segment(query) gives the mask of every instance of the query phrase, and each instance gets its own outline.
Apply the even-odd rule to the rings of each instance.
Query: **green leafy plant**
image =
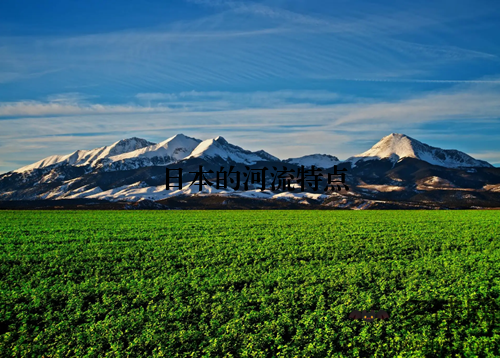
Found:
[[[500,357],[500,216],[498,211],[309,211],[0,211],[0,356],[7,357],[380,357],[414,356]],[[350,311],[372,309],[389,311],[391,319],[368,322],[348,319]]]

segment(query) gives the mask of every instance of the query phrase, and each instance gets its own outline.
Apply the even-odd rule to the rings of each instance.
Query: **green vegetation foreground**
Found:
[[[297,357],[364,356],[389,357],[500,356],[500,211],[126,211],[0,211],[0,357]],[[366,322],[347,318],[351,310],[385,309],[391,317],[385,321]]]

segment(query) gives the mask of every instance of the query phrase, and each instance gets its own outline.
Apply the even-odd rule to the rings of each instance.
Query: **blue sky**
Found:
[[[342,159],[365,151],[385,135],[393,132],[404,133],[425,143],[447,149],[457,149],[500,166],[500,1],[346,1],[285,0],[253,1],[198,0],[180,1],[18,1],[0,1],[0,174],[49,156],[106,145],[127,137],[136,136],[157,142],[179,133],[203,139],[222,135],[230,142],[251,150],[263,149],[281,158],[328,152]]]

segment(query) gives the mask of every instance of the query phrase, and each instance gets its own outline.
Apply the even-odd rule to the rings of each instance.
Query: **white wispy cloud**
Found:
[[[244,1],[208,0],[190,0],[188,1],[196,4],[222,8],[228,8],[237,13],[249,13],[255,15],[264,16],[269,18],[282,20],[298,24],[318,26],[331,26],[332,24],[330,21],[313,16],[310,16],[279,8],[268,6],[263,4],[250,1],[242,2]]]
[[[23,77],[46,73],[55,67],[66,70],[51,74],[69,85],[76,84],[84,86],[89,83],[100,83],[120,92],[152,92],[150,88],[164,88],[167,83],[172,89],[180,86],[194,88],[228,84],[241,86],[279,79],[296,80],[326,77],[335,78],[397,78],[411,71],[429,74],[445,65],[462,61],[498,61],[496,53],[460,47],[459,35],[448,34],[445,43],[439,35],[452,27],[447,24],[469,15],[473,10],[427,12],[410,3],[392,8],[367,3],[356,11],[346,6],[339,13],[315,14],[302,14],[285,9],[252,2],[224,1],[197,1],[222,9],[219,13],[199,19],[174,23],[159,28],[70,36],[0,37],[0,82],[14,82]],[[419,31],[441,40],[431,44],[402,40],[401,34]]]
[[[477,121],[483,119],[500,118],[500,86],[494,82],[486,84],[474,84],[418,96],[413,98],[394,102],[387,101],[365,105],[351,110],[337,118],[332,125],[336,126],[377,120],[389,123],[403,121],[414,123],[419,123],[440,120],[468,120]]]
[[[470,155],[475,158],[481,159],[495,164],[500,164],[500,151],[496,151],[488,150],[487,151],[483,151],[468,153]]]
[[[253,150],[264,149],[279,157],[285,158],[320,152],[336,155],[344,159],[369,148],[368,144],[392,132],[412,133],[432,136],[432,130],[420,130],[421,125],[450,121],[463,124],[474,123],[475,129],[480,131],[483,127],[490,133],[500,130],[500,85],[479,83],[458,85],[451,89],[413,97],[405,100],[377,103],[372,100],[353,101],[349,103],[317,103],[318,98],[336,99],[337,94],[319,91],[280,91],[264,93],[188,92],[161,94],[141,94],[139,98],[156,98],[162,101],[168,100],[175,102],[181,98],[188,104],[180,108],[169,108],[166,101],[163,113],[158,108],[135,105],[121,107],[98,104],[66,104],[59,102],[50,103],[18,104],[16,113],[28,116],[37,114],[39,117],[23,117],[0,120],[2,128],[0,132],[0,157],[7,158],[16,152],[18,158],[38,160],[45,156],[70,152],[74,150],[107,144],[128,136],[141,136],[154,141],[160,141],[173,134],[182,132],[188,135],[204,139],[221,135],[233,140],[237,144]],[[439,132],[431,138],[437,142],[450,136],[449,132]],[[46,149],[33,151],[23,148],[26,143],[33,145],[43,145]],[[268,101],[273,95],[280,101],[284,98],[289,101],[281,102]],[[218,104],[212,105],[208,98],[212,98]],[[304,99],[298,104],[293,101],[298,98]],[[203,104],[201,109],[197,102],[201,99]],[[61,95],[54,98],[65,98]]]
[[[324,90],[296,90],[266,91],[242,92],[214,91],[193,91],[195,90],[176,93],[140,93],[136,95],[136,99],[148,101],[167,101],[171,103],[181,101],[197,101],[208,100],[213,101],[217,100],[230,102],[240,107],[251,105],[256,105],[260,106],[267,105],[276,105],[291,102],[289,101],[316,103],[317,102],[329,102],[338,100],[341,97],[336,93]]]
[[[103,114],[122,114],[165,113],[178,116],[216,117],[237,116],[236,123],[247,116],[257,116],[275,118],[286,116],[296,116],[295,123],[309,116],[332,128],[354,123],[358,123],[375,120],[391,124],[402,119],[416,123],[420,123],[439,120],[463,120],[496,118],[500,117],[500,85],[495,82],[481,82],[457,85],[452,88],[414,96],[408,99],[393,101],[379,101],[371,99],[350,97],[327,91],[296,90],[241,92],[209,91],[193,91],[174,93],[140,93],[136,95],[138,102],[125,105],[117,105],[90,103],[87,98],[77,93],[62,94],[51,96],[47,102],[38,101],[0,102],[0,117],[47,116],[73,116]]]
[[[193,112],[206,110],[210,111],[235,110],[248,107],[271,108],[285,105],[290,108],[302,107],[309,104],[335,101],[339,99],[338,94],[324,90],[312,91],[303,90],[299,91],[283,90],[271,92],[260,91],[252,92],[194,91],[175,93],[140,93],[135,96],[139,102],[147,102],[147,104],[142,103],[124,104],[116,105],[108,104],[91,103],[87,100],[98,97],[85,95],[78,93],[65,93],[48,96],[47,101],[34,101],[0,102],[0,117],[55,116],[65,116],[133,113]]]
[[[20,101],[22,102],[0,103],[0,117],[50,116],[73,115],[87,115],[110,114],[135,113],[162,112],[167,112],[171,109],[163,107],[146,107],[134,105],[114,105],[92,104],[81,104],[67,103],[56,101],[45,103],[37,101]]]
[[[21,80],[27,80],[45,76],[46,75],[56,73],[64,70],[64,68],[56,69],[50,69],[37,72],[17,72],[15,68],[10,72],[0,72],[0,83],[6,83]],[[0,62],[1,64],[1,59]]]

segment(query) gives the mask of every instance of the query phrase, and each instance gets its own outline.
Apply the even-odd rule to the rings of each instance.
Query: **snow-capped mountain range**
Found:
[[[90,150],[79,150],[67,155],[58,155],[50,156],[30,165],[25,166],[14,171],[18,173],[27,172],[37,169],[57,165],[64,165],[62,164],[77,166],[81,166],[92,165],[100,160],[121,155],[119,154],[130,153],[141,148],[145,148],[155,145],[153,143],[141,138],[132,137],[128,139],[124,139],[116,142],[109,146],[100,147]]]
[[[482,190],[490,196],[500,194],[500,169],[457,150],[446,150],[430,146],[403,134],[393,133],[384,137],[369,150],[344,160],[328,154],[314,154],[282,160],[262,150],[250,151],[230,143],[222,137],[203,140],[177,134],[157,144],[135,137],[118,141],[111,145],[89,150],[80,150],[67,155],[54,155],[0,176],[0,200],[81,199],[95,199],[117,201],[139,201],[144,199],[160,201],[179,196],[214,195],[259,199],[273,199],[294,200],[306,204],[311,200],[322,202],[333,197],[341,197],[348,201],[356,197],[355,204],[365,208],[367,197],[371,200],[390,197],[409,200],[422,191],[451,190]],[[351,189],[348,193],[314,192],[308,187],[307,192],[261,191],[254,185],[250,185],[249,190],[217,189],[206,184],[201,192],[188,185],[178,190],[165,190],[165,168],[184,167],[192,174],[200,165],[215,172],[223,165],[234,165],[242,171],[247,165],[253,168],[274,167],[280,164],[295,167],[303,165],[307,168],[313,166],[327,170],[336,165],[348,169],[348,178]],[[189,183],[190,174],[183,174],[183,183]],[[326,178],[320,177],[321,184],[326,184]]]
[[[157,144],[151,143],[151,145],[117,155],[108,157],[101,161],[94,164],[106,171],[130,170],[150,166],[164,166],[183,159],[190,155],[198,146],[203,141],[189,137],[182,134],[178,134]]]
[[[254,152],[249,151],[228,142],[221,136],[203,141],[180,133],[157,144],[135,137],[118,141],[111,145],[89,150],[79,150],[67,155],[56,155],[45,158],[35,163],[25,166],[14,171],[20,173],[55,165],[67,165],[101,167],[107,170],[129,170],[144,166],[167,165],[184,159],[195,158],[212,159],[219,158],[225,161],[229,161],[245,164],[254,164],[260,161],[282,161],[280,159],[262,150]],[[474,158],[457,150],[446,150],[430,146],[403,134],[393,133],[384,137],[370,149],[358,155],[353,156],[343,161],[334,156],[326,154],[314,154],[282,160],[283,162],[292,164],[325,168],[330,168],[342,162],[350,162],[355,166],[358,161],[389,159],[394,163],[404,158],[416,158],[432,164],[449,168],[470,167],[493,167],[489,163]]]

